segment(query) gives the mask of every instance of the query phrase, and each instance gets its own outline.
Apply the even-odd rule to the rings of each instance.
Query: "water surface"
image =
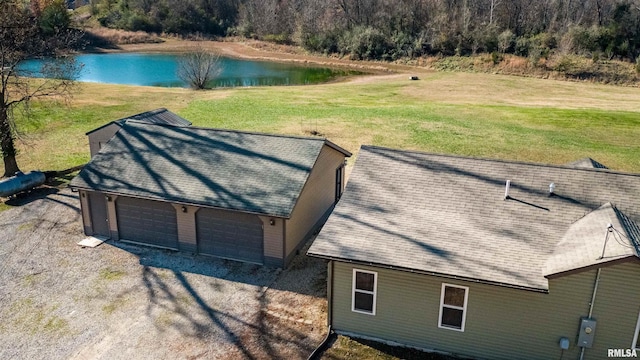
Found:
[[[174,54],[119,53],[117,54],[84,54],[76,56],[76,60],[83,66],[76,80],[80,81],[113,84],[170,87],[187,87],[188,85],[177,77],[178,60],[180,55]],[[362,74],[356,71],[304,66],[270,62],[220,58],[221,72],[207,87],[263,86],[268,85],[295,85],[323,83],[342,76]],[[26,76],[45,77],[41,69],[46,60],[29,60],[21,64],[20,68]]]

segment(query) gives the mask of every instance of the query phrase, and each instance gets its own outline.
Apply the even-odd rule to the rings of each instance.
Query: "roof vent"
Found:
[[[551,182],[553,183],[550,183],[549,188],[549,196],[552,196],[554,193],[554,191],[556,187],[555,183]]]
[[[511,181],[512,180],[506,180],[506,185],[505,189],[504,200],[506,200],[510,199],[509,192]]]

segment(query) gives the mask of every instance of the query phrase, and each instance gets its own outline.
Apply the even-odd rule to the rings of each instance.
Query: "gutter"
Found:
[[[470,278],[454,275],[414,269],[392,265],[370,262],[339,258],[306,252],[308,256],[320,258],[327,260],[356,264],[381,268],[419,274],[427,275],[444,278],[470,282],[503,287],[546,294],[550,293],[548,289],[536,288],[499,282]]]
[[[99,192],[106,195],[111,195],[134,198],[139,199],[156,201],[165,203],[204,208],[229,211],[234,212],[283,219],[290,219],[290,216],[279,215],[242,210],[219,207],[203,204],[192,202],[187,202],[179,200],[175,200],[144,196],[140,195],[134,195],[122,192],[96,189],[88,187],[69,185],[68,187],[74,192],[81,190],[91,192]]]

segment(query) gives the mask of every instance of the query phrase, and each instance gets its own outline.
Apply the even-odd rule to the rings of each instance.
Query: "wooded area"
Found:
[[[353,59],[379,59],[388,60],[425,55],[467,55],[481,52],[494,53],[510,53],[528,57],[535,61],[546,57],[552,52],[584,55],[597,59],[619,59],[635,61],[640,54],[640,0],[374,0],[158,0],[91,0],[91,10],[103,26],[128,30],[171,33],[186,35],[196,33],[215,36],[238,35],[283,43],[299,44],[312,51],[348,55]]]

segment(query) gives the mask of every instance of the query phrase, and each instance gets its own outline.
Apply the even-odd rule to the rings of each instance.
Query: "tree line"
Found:
[[[298,44],[311,51],[347,55],[354,59],[378,59],[387,60],[431,54],[454,55],[467,55],[482,52],[510,53],[535,58],[545,57],[555,51],[593,56],[597,58],[636,60],[640,54],[640,0],[332,0],[320,1],[304,0],[91,0],[91,10],[103,26],[135,31],[141,30],[149,32],[219,36],[237,35],[284,43]]]

